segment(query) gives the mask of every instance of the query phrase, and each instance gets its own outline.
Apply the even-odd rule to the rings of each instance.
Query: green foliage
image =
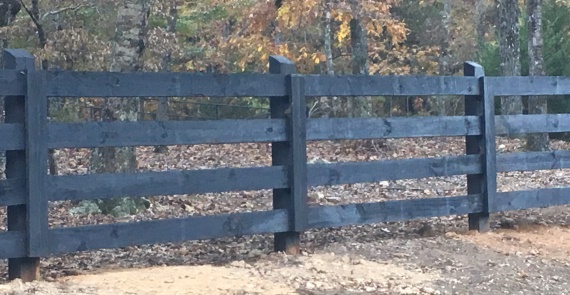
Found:
[[[546,0],[543,5],[543,29],[544,47],[543,49],[546,75],[553,76],[566,76],[570,75],[570,67],[566,66],[570,63],[570,6],[557,0]],[[482,45],[479,54],[479,62],[485,69],[486,75],[491,76],[499,76],[500,72],[499,68],[500,60],[498,44],[495,42],[489,42]],[[521,73],[524,76],[528,75],[529,66],[528,65],[528,29],[526,23],[526,14],[523,10],[521,14],[520,41],[521,55],[520,53]],[[549,113],[570,113],[570,97],[549,97]]]
[[[570,76],[570,67],[567,66],[570,61],[570,7],[566,4],[561,4],[560,1],[554,0],[547,0],[543,9],[543,27],[545,36],[544,45],[545,65],[548,75],[563,76]]]
[[[500,57],[499,48],[497,42],[487,42],[480,45],[480,50],[478,54],[478,63],[482,65],[485,70],[485,74],[488,76],[500,76]]]

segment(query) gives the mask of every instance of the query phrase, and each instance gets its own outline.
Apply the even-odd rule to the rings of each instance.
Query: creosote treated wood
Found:
[[[273,167],[228,168],[182,171],[144,172],[136,173],[48,176],[49,186],[48,195],[50,201],[112,198],[126,194],[135,197],[144,197],[157,195],[236,191],[288,187],[287,173],[283,165]],[[434,158],[420,158],[362,162],[343,162],[327,164],[308,164],[308,186],[314,186],[348,184],[417,178],[440,177],[481,173],[480,155],[465,155]],[[570,168],[570,151],[554,151],[546,152],[507,153],[497,155],[497,171],[501,172],[541,170]],[[21,179],[0,179],[0,206],[24,204],[25,182]]]
[[[198,121],[148,121],[128,122],[124,121],[104,122],[93,122],[70,124],[49,124],[50,147],[54,148],[71,147],[69,148],[89,147],[136,146],[173,145],[209,144],[286,141],[285,119],[255,119],[253,120],[220,120]]]
[[[460,196],[390,201],[329,206],[315,206],[309,208],[309,228],[316,228],[337,227],[351,225],[358,225],[374,223],[403,221],[421,218],[425,218],[450,215],[457,215],[481,212],[483,208],[481,195],[469,195],[467,196]]]
[[[0,124],[0,138],[3,140],[0,140],[0,151],[24,149],[24,129],[23,124],[17,123],[13,123],[11,124]]]
[[[48,164],[47,131],[47,118],[48,114],[47,105],[47,98],[45,94],[45,72],[38,72],[29,70],[27,82],[26,107],[26,142],[26,191],[27,217],[26,226],[28,255],[34,257],[41,257],[46,255],[49,247],[48,226],[48,200],[46,192]]]
[[[287,141],[283,142],[274,142],[271,146],[271,150],[272,166],[282,166],[287,167],[287,175],[289,182],[293,179],[292,175],[296,167],[299,163],[295,161],[295,148],[300,148],[294,143],[302,143],[291,138],[297,131],[292,130],[299,121],[297,110],[295,110],[295,117],[292,117],[292,112],[294,108],[301,107],[291,100],[298,97],[298,90],[293,93],[292,84],[290,82],[285,84],[288,90],[285,95],[270,97],[270,115],[272,119],[285,119],[287,132]],[[300,250],[300,232],[295,230],[295,224],[294,215],[289,216],[288,227],[286,231],[278,232],[274,233],[274,250],[277,252],[285,252],[289,254],[298,254]],[[288,186],[283,188],[274,188],[272,194],[273,209],[276,210],[284,209],[291,213],[295,208],[295,192],[294,183],[288,183]],[[282,56],[270,56],[269,61],[269,72],[275,74],[281,74],[290,75],[296,72],[295,65],[289,60]],[[297,119],[295,123],[293,119]]]
[[[47,76],[50,87],[48,91],[48,96],[74,97],[183,97],[198,96],[221,97],[260,97],[286,95],[285,82],[285,75],[267,74],[212,74],[190,73],[168,73],[164,72],[158,73],[139,72],[133,73],[107,72],[83,72],[61,71],[48,71]]]
[[[21,258],[26,256],[26,236],[25,231],[9,231],[5,232],[0,232],[0,259],[14,259]],[[17,265],[14,266],[17,267]]]
[[[546,207],[570,204],[570,187],[564,187],[560,188],[546,188],[534,190],[503,192],[497,194],[497,198],[491,207],[491,212],[496,212],[514,210],[519,210],[533,208],[542,208]]]
[[[21,177],[22,178],[12,178],[4,179],[0,180],[0,206],[7,206],[20,205],[25,204],[25,178]]]
[[[70,148],[120,146],[142,146],[165,145],[200,144],[242,143],[249,142],[279,142],[287,140],[286,127],[286,119],[275,119],[192,121],[176,121],[160,122],[156,121],[124,122],[52,123],[48,125],[49,141],[49,148]],[[467,117],[436,117],[414,118],[353,118],[307,119],[306,140],[313,140],[392,138],[444,136],[456,136],[475,135],[479,134],[479,121],[473,116]]]
[[[24,96],[26,92],[26,77],[22,69],[12,70],[14,69],[6,69],[4,70],[0,70],[0,85],[3,85],[0,88],[0,96]]]
[[[307,133],[308,140],[360,139],[391,138],[427,137],[438,136],[457,136],[476,135],[480,134],[480,127],[478,118],[474,116],[452,116],[446,117],[380,118],[329,118],[309,119],[307,125],[308,130]]]
[[[496,122],[496,129],[497,135],[510,135],[530,133],[551,132],[570,132],[570,114],[539,114],[537,115],[516,115],[496,116],[495,120]]]
[[[279,74],[212,74],[190,73],[125,73],[58,71],[47,71],[48,89],[48,96],[78,97],[85,96],[99,97],[172,96],[278,96],[287,95],[284,83],[285,75]],[[480,91],[477,79],[470,77],[444,76],[363,76],[341,75],[337,76],[319,75],[301,75],[307,80],[305,92],[307,96],[355,96],[378,95],[404,96],[417,95],[478,95]],[[492,87],[497,96],[518,95],[570,95],[570,78],[553,76],[519,77],[508,77],[489,77],[489,87]],[[19,71],[9,70],[1,70],[0,75],[0,84],[5,85],[0,91],[0,95],[25,95],[25,77],[21,76]]]
[[[22,246],[25,254],[13,257],[8,260],[8,279],[20,278],[24,281],[32,281],[40,278],[40,270],[39,257],[29,254],[36,254],[37,247],[44,247],[47,241],[41,232],[37,238],[30,234],[37,234],[42,226],[41,219],[44,215],[42,211],[47,202],[39,202],[31,206],[25,204],[34,201],[36,191],[28,185],[28,178],[35,172],[46,173],[47,169],[42,171],[29,170],[39,166],[29,165],[31,161],[40,160],[35,152],[37,147],[36,142],[29,142],[33,139],[25,138],[38,130],[39,125],[35,118],[30,116],[31,109],[35,109],[27,100],[27,95],[34,95],[34,102],[39,99],[35,89],[30,89],[30,78],[34,76],[35,69],[34,57],[24,50],[18,49],[4,49],[3,54],[3,63],[5,68],[17,70],[24,78],[22,85],[25,91],[21,96],[6,96],[4,102],[5,122],[11,124],[21,124],[31,129],[22,133],[22,137],[26,139],[25,150],[12,150],[6,151],[5,175],[8,181],[14,181],[25,180],[22,197],[24,204],[11,206],[7,206],[7,228],[10,236],[14,232],[23,233],[25,242]],[[45,142],[40,138],[37,144],[45,146]],[[38,90],[43,91],[43,85],[39,85]],[[6,252],[15,251],[12,249],[7,249]],[[38,179],[34,177],[32,184]],[[33,214],[40,214],[40,216],[33,216]],[[5,251],[4,246],[0,250]],[[47,228],[47,217],[45,226]],[[7,247],[12,246],[8,243]]]
[[[489,221],[489,203],[492,199],[496,190],[496,166],[494,104],[494,96],[486,87],[484,70],[480,65],[472,62],[466,62],[464,65],[464,75],[477,78],[481,92],[477,95],[465,95],[465,115],[478,116],[481,126],[480,131],[480,135],[467,135],[465,143],[467,155],[481,155],[481,173],[467,175],[467,192],[471,195],[481,195],[483,199],[483,211],[468,215],[469,229],[483,232],[490,230]]]
[[[373,75],[361,76],[355,76],[305,75],[306,87],[306,96],[383,96],[381,95],[394,96],[431,95],[475,95],[479,93],[479,85],[476,78],[472,77],[440,76],[377,76]]]
[[[200,216],[186,218],[111,224],[62,228],[56,228],[49,231],[53,240],[51,252],[55,254],[110,248],[159,243],[163,243],[231,237],[278,232],[284,232],[288,230],[288,212],[284,209],[279,210],[263,211],[244,213],[222,214],[209,216]]]
[[[421,158],[378,161],[358,162],[343,162],[327,164],[315,164],[309,165],[308,176],[308,181],[311,186],[349,184],[359,183],[418,178],[439,177],[476,173],[480,173],[481,170],[479,162],[480,156],[476,155],[467,155],[465,156],[458,156],[434,158]]]
[[[178,121],[159,122],[155,121],[129,122],[48,123],[49,148],[72,148],[89,147],[203,144],[258,142],[277,142],[286,140],[285,119],[258,119],[254,120]],[[480,123],[476,116],[460,117],[374,118],[319,118],[307,120],[307,141],[323,140],[426,137],[439,136],[471,136],[480,135]],[[553,115],[520,115],[496,116],[496,135],[545,132],[570,132],[570,114],[555,114]],[[23,126],[18,124],[5,124],[5,126],[0,125],[0,133],[9,139],[0,143],[0,150],[23,149]]]
[[[8,206],[8,232],[0,232],[0,258],[9,258],[9,278],[37,279],[39,275],[39,256],[126,246],[273,233],[276,251],[299,254],[301,233],[308,229],[400,221],[449,215],[469,214],[469,228],[483,231],[489,229],[489,212],[494,212],[570,204],[570,187],[496,193],[496,172],[570,168],[570,151],[496,154],[495,135],[570,131],[570,114],[494,116],[494,96],[511,95],[570,95],[570,77],[485,77],[481,65],[465,63],[465,77],[296,75],[293,62],[279,56],[270,57],[270,74],[121,73],[52,71],[34,72],[33,57],[21,50],[6,50],[4,64],[12,70],[0,70],[0,95],[6,95],[6,124],[0,124],[0,150],[7,150],[6,179],[0,181],[0,206]],[[108,147],[240,143],[245,142],[272,142],[272,165],[268,167],[228,168],[176,171],[52,176],[47,175],[47,148]],[[47,211],[49,201],[100,199],[128,196],[139,197],[162,195],[210,193],[263,189],[273,189],[273,210],[149,221],[57,228],[48,228]],[[46,96],[81,97],[189,97],[193,96],[226,97],[269,97],[271,119],[202,121],[47,123]],[[466,155],[441,157],[307,165],[307,141],[358,139],[427,137],[434,136],[466,136]],[[404,96],[425,95],[465,95],[465,116],[394,118],[306,118],[306,96],[373,96],[379,95]],[[443,177],[468,174],[468,195],[327,206],[307,206],[307,187],[418,178]]]
[[[493,89],[496,96],[505,96],[520,95],[524,96],[531,95],[566,95],[570,94],[570,77],[544,76],[509,76],[507,77],[488,77],[488,87]]]
[[[227,168],[196,170],[151,172],[90,174],[82,175],[48,176],[49,187],[48,192],[50,201],[97,199],[104,199],[118,197],[127,195],[131,197],[141,197],[159,195],[188,194],[195,194],[215,192],[268,189],[275,188],[284,188],[288,186],[287,174],[285,166],[274,166],[270,167],[234,168]]]

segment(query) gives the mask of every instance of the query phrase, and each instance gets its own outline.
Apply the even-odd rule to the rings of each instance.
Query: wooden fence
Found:
[[[0,71],[0,95],[5,96],[6,123],[0,125],[0,150],[6,150],[6,180],[0,180],[0,206],[8,206],[8,230],[0,233],[0,259],[9,259],[9,277],[33,280],[39,276],[39,257],[79,251],[135,245],[271,233],[275,235],[275,250],[297,253],[301,233],[308,229],[397,221],[468,213],[470,230],[487,230],[489,213],[501,211],[569,204],[570,187],[497,193],[496,172],[570,168],[570,151],[536,152],[496,155],[495,135],[544,132],[570,132],[570,116],[566,114],[494,116],[494,96],[511,95],[555,95],[570,94],[570,79],[562,77],[485,77],[482,67],[472,62],[465,63],[465,77],[371,76],[296,75],[294,65],[284,57],[274,56],[270,58],[270,74],[115,73],[103,72],[36,71],[32,57],[25,50],[4,50],[4,70]],[[272,166],[178,171],[77,175],[47,175],[48,149],[132,146],[240,143],[244,142],[272,142]],[[46,98],[59,97],[221,96],[270,97],[271,119],[202,121],[47,123]],[[273,189],[273,210],[127,223],[55,228],[48,227],[48,201],[99,199],[128,196],[141,197],[157,195],[190,194],[261,189]],[[306,141],[352,139],[421,137],[446,136],[466,137],[466,155],[398,160],[320,164],[306,164]],[[306,118],[305,98],[312,96],[347,96],[465,95],[465,116],[394,118]],[[307,188],[311,186],[334,185],[391,180],[448,176],[468,175],[468,195],[330,206],[307,206]]]

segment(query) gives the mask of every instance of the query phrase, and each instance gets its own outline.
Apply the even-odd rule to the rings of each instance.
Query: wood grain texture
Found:
[[[0,96],[24,96],[26,92],[26,78],[21,69],[17,70],[9,69],[0,70]],[[14,64],[11,65],[15,66]]]
[[[551,188],[532,190],[505,192],[498,193],[495,201],[490,208],[491,212],[495,212],[526,209],[533,208],[542,208],[570,204],[570,187],[563,187],[561,188]]]
[[[343,162],[327,164],[313,164],[308,166],[309,186],[349,184],[390,180],[436,177],[440,177],[467,174],[475,174],[481,172],[480,155],[466,155],[460,156],[390,160],[359,162]]]
[[[71,147],[69,148],[88,147],[136,146],[173,145],[209,144],[282,141],[286,140],[285,119],[256,119],[253,120],[178,121],[155,121],[121,122],[117,121],[111,122],[94,122],[67,124],[65,123],[49,124],[49,147],[54,148]]]
[[[48,229],[48,209],[47,186],[48,157],[47,132],[47,120],[48,112],[47,107],[45,72],[28,71],[26,102],[26,123],[25,127],[26,141],[26,181],[27,227],[28,255],[34,257],[40,257],[45,256],[49,244]]]
[[[47,77],[50,87],[48,91],[48,96],[75,97],[182,97],[199,96],[222,97],[258,97],[286,95],[285,83],[285,75],[267,74],[212,74],[190,73],[170,73],[164,72],[158,73],[142,72],[130,73],[116,72],[86,72],[64,71],[48,71]]]
[[[530,95],[566,95],[570,94],[570,77],[544,76],[509,76],[507,77],[488,77],[488,86],[492,88],[496,96],[506,96],[519,95],[523,96]]]
[[[19,245],[21,250],[6,249],[6,252],[18,253],[13,251],[24,251],[23,255],[14,256],[8,260],[8,277],[10,280],[19,278],[25,281],[35,280],[40,278],[40,270],[39,257],[30,257],[29,253],[34,253],[33,249],[36,245],[43,246],[45,236],[40,236],[38,241],[35,237],[31,237],[30,230],[36,230],[38,225],[37,220],[29,215],[37,212],[34,207],[30,207],[24,204],[7,207],[7,223],[8,235],[14,235],[13,231],[18,233],[16,235],[23,234],[25,243]],[[20,49],[5,49],[3,52],[3,63],[5,68],[18,71],[24,80],[22,86],[25,91],[22,95],[12,96],[6,96],[4,102],[5,122],[9,124],[21,124],[27,128],[29,108],[26,95],[30,92],[28,85],[30,79],[30,75],[35,71],[34,58],[27,51]],[[5,174],[8,181],[13,181],[24,180],[24,184],[27,184],[27,178],[29,174],[28,165],[30,158],[25,150],[8,150],[6,153]],[[31,200],[29,187],[25,185],[23,188],[23,200],[26,204]],[[24,131],[21,136],[27,140],[27,131]],[[26,150],[32,144],[28,142],[25,146]],[[32,220],[30,224],[30,216]]]
[[[327,206],[313,206],[309,208],[309,228],[317,228],[336,227],[352,225],[357,225],[386,222],[391,222],[402,221],[439,216],[468,214],[481,212],[483,208],[483,198],[479,195],[470,195],[466,196],[459,196],[435,198],[404,200],[354,204]]]
[[[274,142],[271,146],[271,150],[272,166],[285,166],[288,180],[291,180],[294,167],[292,144],[293,126],[291,118],[292,104],[292,91],[290,83],[284,83],[287,88],[287,94],[282,96],[276,96],[270,97],[270,117],[273,119],[285,119],[286,123],[287,137],[287,141],[283,142]],[[297,254],[300,250],[300,232],[294,230],[295,224],[294,216],[292,213],[289,217],[287,230],[282,232],[278,232],[274,234],[274,250],[277,252],[285,252],[289,254]],[[274,188],[272,192],[272,203],[274,211],[283,209],[291,213],[294,209],[294,193],[289,182],[288,186],[283,188]],[[282,56],[270,56],[269,61],[269,72],[275,74],[281,74],[290,75],[296,73],[296,69],[294,63]]]
[[[570,132],[570,114],[536,114],[534,115],[514,115],[496,116],[495,120],[496,124],[496,131],[497,135],[511,135],[531,133],[552,132]]]
[[[0,259],[11,259],[15,258],[24,257],[27,255],[26,239],[26,235],[24,231],[9,231],[5,232],[0,232]]]
[[[304,75],[306,83],[306,88],[305,92],[307,96],[380,96],[384,95],[391,96],[436,95],[475,95],[479,94],[479,85],[476,78],[472,77],[442,76],[382,76],[374,75],[364,76],[348,75],[344,76],[316,75]]]
[[[0,180],[0,206],[6,206],[21,205],[26,203],[26,185],[25,178],[9,178]]]
[[[260,234],[286,231],[288,227],[288,215],[287,210],[275,210],[271,211],[261,211],[246,213],[225,214],[184,218],[137,222],[61,228],[50,229],[53,242],[50,253],[56,254],[110,248],[159,243],[178,242],[192,240],[201,240],[228,237],[238,237],[246,235]]]
[[[468,214],[469,230],[487,231],[490,229],[488,207],[490,193],[492,193],[492,180],[496,181],[495,160],[495,149],[494,111],[492,102],[494,97],[486,88],[483,66],[469,61],[464,64],[464,75],[473,77],[478,79],[479,87],[479,95],[465,95],[465,116],[477,116],[480,122],[480,129],[481,133],[478,135],[466,135],[466,154],[471,155],[481,155],[481,172],[476,174],[467,174],[467,192],[471,195],[481,195],[483,199],[483,211],[476,213]]]
[[[0,138],[2,139],[0,142],[0,151],[15,150],[19,150],[24,149],[24,125],[21,123],[10,123],[8,124],[0,124]]]
[[[282,166],[274,166],[272,167],[229,168],[176,171],[125,173],[114,173],[79,175],[48,176],[48,193],[50,201],[97,199],[103,199],[126,196],[135,197],[140,197],[161,195],[213,193],[218,192],[280,188],[288,187],[288,182],[286,168]]]

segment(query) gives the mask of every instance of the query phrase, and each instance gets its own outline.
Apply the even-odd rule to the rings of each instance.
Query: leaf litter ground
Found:
[[[42,259],[43,281],[23,284],[17,280],[0,285],[0,294],[351,294],[567,294],[570,277],[570,247],[569,213],[566,206],[549,208],[515,211],[492,215],[493,232],[485,234],[468,232],[466,215],[308,231],[303,238],[303,255],[294,257],[272,252],[272,235],[267,235],[131,247],[84,252]],[[271,190],[215,194],[160,196],[151,197],[151,209],[134,216],[118,218],[96,214],[77,216],[69,214],[70,202],[51,203],[50,224],[55,227],[132,221],[271,209]],[[153,171],[270,165],[270,147],[266,144],[172,146],[166,154],[153,153],[151,148],[137,148],[140,171]],[[455,176],[312,188],[309,193],[310,204],[336,204],[459,195],[466,194],[466,176]],[[352,143],[326,142],[311,143],[308,152],[309,160],[336,162],[464,155],[464,140],[456,138],[391,139],[382,146],[355,147]],[[566,170],[501,173],[498,180],[499,191],[568,186],[570,172]],[[56,152],[60,174],[88,174],[89,151],[82,149],[65,149]],[[500,153],[524,151],[524,140],[499,138],[497,144]],[[570,149],[570,143],[552,141],[552,149]],[[6,264],[2,262],[0,270],[5,280]],[[3,207],[0,215],[6,217]]]

